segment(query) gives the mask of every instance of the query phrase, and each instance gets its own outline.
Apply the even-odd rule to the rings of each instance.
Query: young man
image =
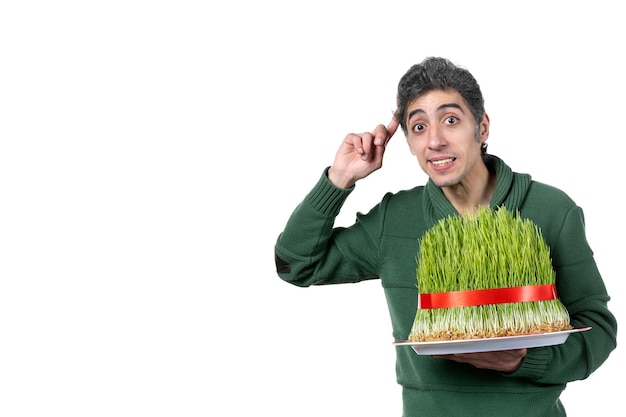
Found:
[[[585,236],[583,212],[567,195],[558,189],[532,180],[530,175],[513,172],[500,158],[486,153],[490,122],[485,110],[479,85],[469,72],[442,58],[428,58],[409,69],[399,82],[396,113],[387,126],[379,125],[370,133],[346,135],[339,148],[334,161],[292,214],[275,245],[276,265],[279,278],[298,286],[344,283],[380,278],[386,296],[395,340],[407,340],[417,309],[416,260],[420,236],[441,219],[483,206],[495,209],[501,206],[515,210],[538,226],[551,251],[558,296],[567,308],[573,327],[591,326],[591,330],[570,334],[565,343],[554,346],[502,351],[436,356],[417,355],[409,346],[397,346],[397,379],[403,388],[403,416],[508,416],[566,416],[559,397],[568,382],[586,378],[602,364],[616,346],[617,321],[607,307],[609,297]],[[333,228],[334,220],[356,183],[381,167],[386,145],[400,125],[412,152],[429,179],[426,185],[384,196],[380,202],[348,228]]]

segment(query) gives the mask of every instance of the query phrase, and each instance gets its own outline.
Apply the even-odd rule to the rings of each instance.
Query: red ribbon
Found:
[[[439,293],[419,294],[418,305],[419,309],[449,308],[480,305],[535,301],[552,300],[557,298],[556,288],[554,284],[547,284],[543,285],[523,286],[513,287],[486,289],[444,292]]]

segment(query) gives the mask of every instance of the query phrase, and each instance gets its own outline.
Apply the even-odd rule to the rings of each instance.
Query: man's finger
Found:
[[[388,138],[389,139],[394,135],[399,125],[399,121],[395,113],[394,114],[391,120],[388,124],[387,126]]]

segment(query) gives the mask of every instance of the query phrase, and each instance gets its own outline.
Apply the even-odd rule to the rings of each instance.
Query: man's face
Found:
[[[433,90],[413,101],[407,108],[407,137],[411,153],[416,156],[423,171],[440,187],[452,187],[462,183],[469,186],[476,168],[482,163],[481,144],[487,139],[489,123],[486,114],[478,127],[479,131],[478,137],[475,119],[459,93],[455,91]]]

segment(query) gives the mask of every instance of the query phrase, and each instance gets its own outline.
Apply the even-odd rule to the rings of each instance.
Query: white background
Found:
[[[320,176],[346,133],[366,131],[391,119],[397,81],[411,65],[430,55],[444,56],[469,69],[480,82],[492,124],[488,150],[504,159],[512,168],[565,190],[585,211],[589,239],[612,298],[610,306],[621,322],[625,319],[623,271],[624,226],[622,204],[624,123],[623,20],[614,1],[437,2],[401,1],[244,1],[240,2],[164,1],[25,1],[4,1],[0,8],[0,408],[1,416],[346,416],[401,416],[400,388],[395,382],[391,328],[380,283],[301,289],[280,281],[274,272],[273,245],[290,212]],[[390,143],[383,169],[359,183],[337,222],[351,224],[356,211],[368,211],[386,192],[423,184],[426,180],[399,132]],[[562,396],[570,416],[615,415],[621,403],[624,357],[619,346],[603,367],[585,381],[572,382]]]

